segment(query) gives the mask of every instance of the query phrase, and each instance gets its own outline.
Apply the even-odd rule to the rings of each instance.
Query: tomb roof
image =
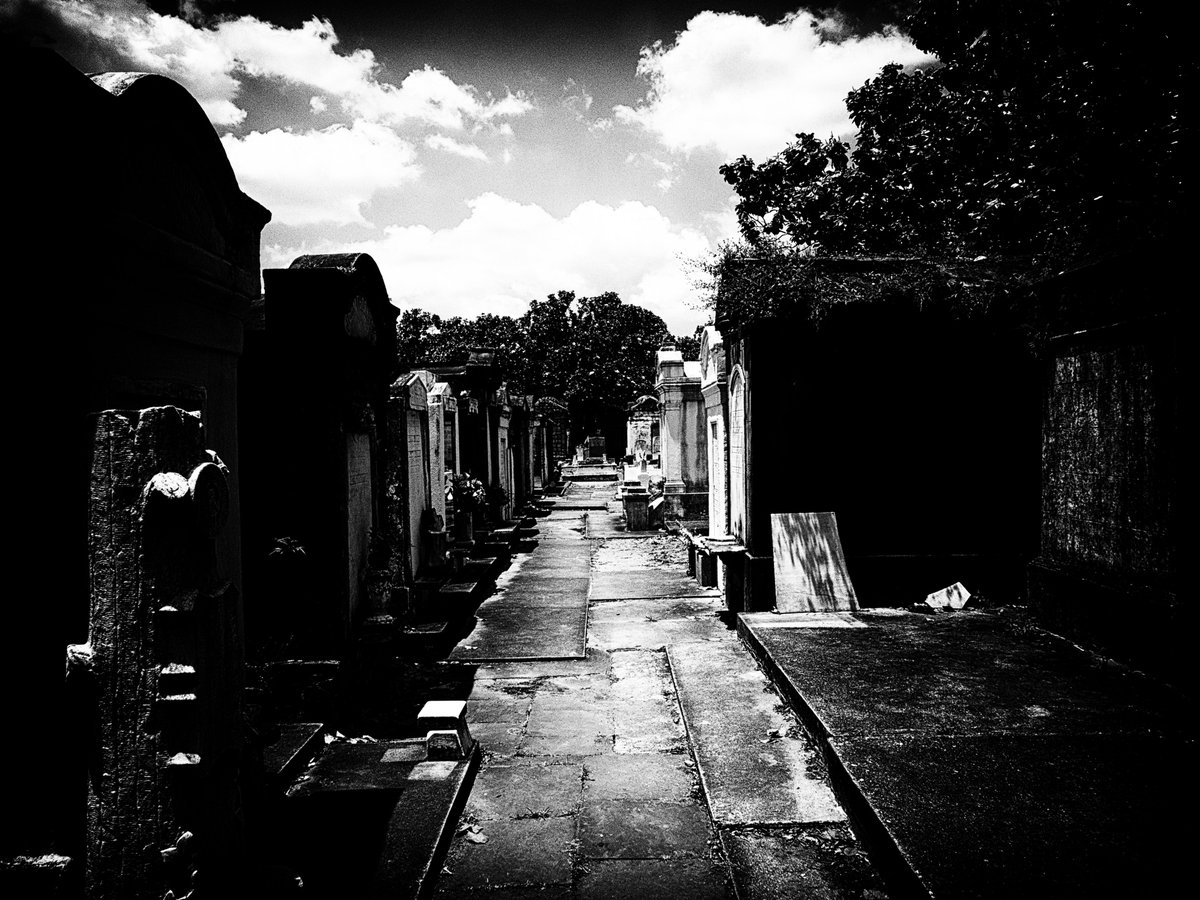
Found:
[[[726,259],[721,265],[716,304],[716,326],[724,331],[766,320],[806,321],[817,326],[832,308],[850,304],[911,303],[923,311],[936,307],[967,319],[988,315],[996,306],[1004,307],[1013,288],[1030,272],[1029,258],[996,257],[954,258],[841,256],[806,256],[787,252]]]

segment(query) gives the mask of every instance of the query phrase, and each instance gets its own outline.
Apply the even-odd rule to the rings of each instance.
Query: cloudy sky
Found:
[[[561,289],[588,295],[610,290],[661,315],[675,333],[688,334],[708,316],[698,305],[687,264],[735,233],[732,192],[717,173],[720,163],[744,154],[760,160],[781,149],[797,131],[849,135],[844,96],[890,61],[912,66],[927,60],[887,22],[897,1],[828,3],[580,2],[573,0],[474,3],[442,0],[415,12],[406,3],[348,0],[174,0],[0,0],[5,18],[31,39],[54,48],[83,71],[128,70],[158,72],[180,81],[199,100],[223,141],[242,188],[274,213],[263,237],[263,267],[285,267],[300,253],[365,250],[379,263],[393,301],[447,315],[521,314],[530,300]]]

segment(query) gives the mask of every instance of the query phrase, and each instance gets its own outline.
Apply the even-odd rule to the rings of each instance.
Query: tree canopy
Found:
[[[893,64],[847,96],[847,107],[857,131],[853,145],[804,133],[773,157],[758,164],[744,156],[720,168],[740,197],[737,212],[743,236],[753,245],[781,239],[819,253],[914,254],[957,256],[998,253],[1062,258],[1108,250],[1173,233],[1188,202],[1183,193],[1195,138],[1190,109],[1185,109],[1184,83],[1195,75],[1194,55],[1170,29],[1171,19],[1153,6],[1116,0],[918,0],[906,25],[915,44],[939,58],[938,66],[906,72]]]
[[[472,347],[491,347],[512,391],[557,398],[568,404],[573,427],[591,431],[606,412],[621,410],[640,395],[652,391],[655,379],[655,352],[665,343],[675,341],[661,318],[643,307],[624,303],[616,293],[608,292],[592,297],[577,297],[574,292],[561,291],[530,303],[529,311],[517,318],[485,314],[469,320],[459,317],[444,318],[420,309],[404,310],[397,324],[399,362],[406,368],[461,364]]]

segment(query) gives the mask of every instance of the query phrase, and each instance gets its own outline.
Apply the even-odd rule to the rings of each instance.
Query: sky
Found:
[[[402,3],[326,0],[0,0],[0,21],[29,40],[51,47],[83,71],[149,71],[175,78],[197,98],[220,136],[242,189],[273,212],[262,238],[263,268],[287,267],[300,254],[359,251],[371,254],[379,265],[393,303],[446,316],[521,315],[530,301],[564,289],[585,297],[609,290],[662,316],[673,334],[690,334],[710,317],[695,283],[695,264],[736,234],[735,195],[717,171],[722,163],[744,155],[760,161],[781,150],[799,132],[851,137],[844,96],[891,61],[908,66],[931,62],[894,25],[902,0],[813,3],[655,3],[534,0],[522,3],[434,1],[413,9]]]

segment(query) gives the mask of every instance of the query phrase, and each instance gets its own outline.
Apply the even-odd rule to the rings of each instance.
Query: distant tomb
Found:
[[[776,611],[781,612],[854,611],[858,608],[856,595],[848,574],[837,525],[836,515],[832,512],[771,513]]]
[[[606,458],[606,441],[603,435],[593,435],[586,439],[584,445],[584,463],[603,463]]]

